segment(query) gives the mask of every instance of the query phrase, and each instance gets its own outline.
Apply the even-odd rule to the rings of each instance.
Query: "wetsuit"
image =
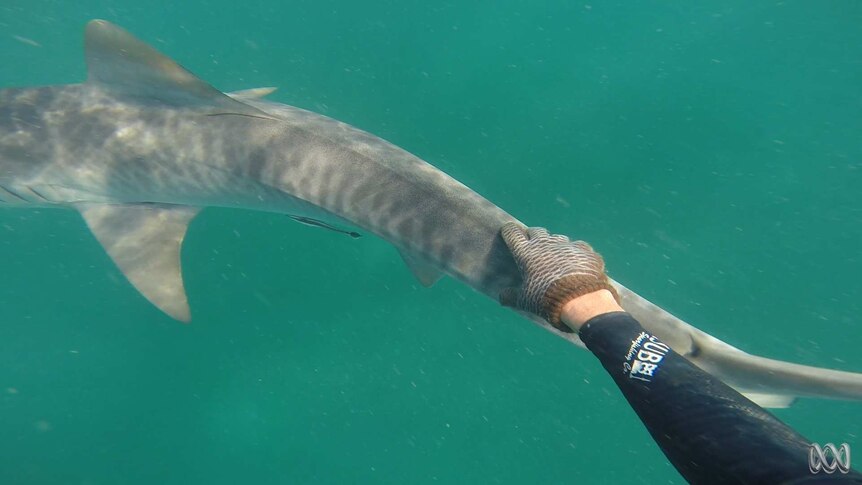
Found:
[[[686,480],[696,484],[719,483],[805,484],[814,483],[862,483],[862,475],[853,469],[844,475],[839,469],[830,475],[822,471],[814,475],[809,468],[810,441],[716,378],[700,369],[643,329],[633,317],[622,311],[595,316],[581,327],[579,335],[588,348],[597,356],[666,456]]]

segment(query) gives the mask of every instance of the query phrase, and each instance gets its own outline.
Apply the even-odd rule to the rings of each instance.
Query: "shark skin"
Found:
[[[520,284],[519,270],[498,232],[502,224],[516,219],[445,173],[395,145],[339,121],[298,108],[262,100],[273,88],[257,88],[225,95],[119,27],[102,20],[92,20],[85,29],[85,48],[89,77],[83,84],[0,90],[0,207],[56,207],[77,210],[124,275],[150,302],[175,319],[189,321],[191,316],[182,281],[180,251],[187,226],[201,209],[209,206],[241,208],[287,214],[299,221],[326,228],[349,227],[377,235],[395,246],[422,284],[430,285],[444,273],[495,299],[503,288]],[[804,366],[750,355],[680,320],[616,282],[625,309],[674,350],[760,404],[783,408],[799,396],[862,400],[862,374]],[[580,345],[577,335],[558,332],[545,321],[525,315],[551,332]]]

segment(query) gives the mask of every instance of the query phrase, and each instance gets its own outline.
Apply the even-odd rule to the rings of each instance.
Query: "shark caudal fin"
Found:
[[[686,323],[616,282],[613,282],[621,297],[623,308],[634,316],[648,332],[653,333],[677,352],[763,407],[787,407],[798,397],[812,397],[854,400],[862,400],[862,374],[820,368],[790,363],[749,354],[730,345]]]

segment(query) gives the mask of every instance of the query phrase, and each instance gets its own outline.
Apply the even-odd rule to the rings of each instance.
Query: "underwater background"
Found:
[[[224,91],[277,85],[270,99],[323,113],[381,136],[434,164],[523,221],[590,241],[605,256],[611,276],[699,328],[751,353],[795,362],[862,372],[862,49],[862,5],[855,1],[709,2],[421,1],[75,1],[3,0],[0,6],[0,87],[74,83],[86,78],[81,39],[85,21],[100,17],[119,24]],[[371,235],[356,239],[294,223],[282,215],[212,208],[193,221],[183,249],[183,265],[193,322],[180,325],[153,307],[126,282],[74,211],[0,209],[0,484],[564,483],[682,483],[595,358],[449,278],[426,290],[415,281],[392,247]],[[776,414],[815,442],[849,443],[862,451],[862,403],[804,399]]]

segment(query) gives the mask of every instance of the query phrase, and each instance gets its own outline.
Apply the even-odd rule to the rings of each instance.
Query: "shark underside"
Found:
[[[354,127],[305,110],[263,100],[272,90],[264,88],[224,94],[112,23],[95,19],[86,26],[85,47],[89,76],[83,84],[0,90],[0,207],[65,207],[79,211],[94,235],[130,282],[153,304],[177,320],[188,321],[191,317],[182,281],[180,250],[188,224],[202,208],[210,206],[245,208],[286,214],[297,221],[359,237],[360,233],[374,234],[393,244],[421,283],[431,285],[444,273],[495,299],[503,288],[520,284],[519,270],[499,234],[500,226],[516,219],[443,172],[398,147]],[[745,353],[678,319],[616,282],[623,304],[645,327],[687,358],[762,405],[781,408],[801,396],[862,400],[862,374],[817,368],[768,359]],[[578,344],[577,335],[559,332],[545,322],[531,318],[546,329]]]

